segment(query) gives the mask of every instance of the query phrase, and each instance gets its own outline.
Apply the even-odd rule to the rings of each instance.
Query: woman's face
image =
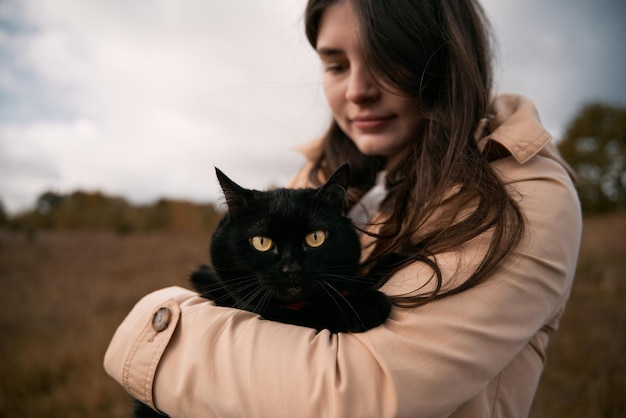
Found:
[[[417,128],[419,118],[417,100],[395,93],[364,65],[358,32],[358,22],[349,1],[341,1],[326,8],[321,18],[316,48],[323,64],[324,76],[324,89],[335,120],[362,153],[369,156],[386,156],[388,163],[398,157]]]

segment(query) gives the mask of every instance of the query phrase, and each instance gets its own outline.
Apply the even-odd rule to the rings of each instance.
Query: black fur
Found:
[[[387,320],[391,307],[388,297],[375,289],[376,276],[362,277],[357,274],[361,251],[358,235],[348,218],[342,215],[349,181],[349,168],[347,164],[338,169],[323,187],[316,189],[281,189],[262,191],[244,189],[216,169],[218,179],[225,195],[228,211],[212,235],[210,256],[213,267],[204,265],[190,276],[193,286],[203,297],[213,300],[218,305],[238,308],[257,313],[266,319],[334,332],[362,332],[377,326]],[[270,238],[273,243],[272,249],[262,252],[253,247],[252,240],[256,235]],[[327,237],[321,246],[315,247],[306,244],[305,237],[313,231],[322,231]],[[135,417],[155,417],[159,415],[147,407],[138,407]]]
[[[134,412],[133,418],[162,418],[166,416],[163,415],[150,408],[150,407],[137,400],[134,400],[134,407],[133,414]]]
[[[386,320],[391,306],[385,295],[375,289],[375,280],[357,275],[360,252],[359,238],[350,220],[342,215],[349,181],[349,167],[345,164],[333,174],[325,185],[318,189],[281,189],[266,191],[247,190],[237,185],[220,171],[216,169],[228,206],[228,212],[216,229],[211,241],[211,260],[214,268],[203,266],[191,276],[191,281],[202,296],[215,301],[218,305],[238,308],[258,313],[266,319],[335,332],[362,332],[379,325]],[[261,252],[253,248],[250,240],[255,236],[269,237],[275,245],[270,251]],[[326,241],[316,249],[305,244],[305,235],[318,230],[326,233]]]

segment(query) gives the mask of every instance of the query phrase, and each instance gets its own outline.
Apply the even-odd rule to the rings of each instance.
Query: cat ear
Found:
[[[229,211],[230,212],[247,205],[248,200],[251,195],[251,191],[243,188],[227,177],[222,171],[215,167],[216,174],[224,195]]]
[[[350,181],[350,168],[348,163],[344,163],[332,174],[324,186],[320,189],[319,193],[336,193],[338,197],[342,200],[344,199],[348,189]]]

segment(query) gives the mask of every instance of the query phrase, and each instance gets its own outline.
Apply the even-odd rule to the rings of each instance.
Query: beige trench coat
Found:
[[[385,324],[362,334],[336,334],[268,321],[248,312],[215,306],[192,291],[177,287],[162,289],[141,299],[118,328],[106,353],[105,370],[134,396],[174,417],[472,417],[527,417],[544,364],[549,335],[557,328],[572,285],[581,236],[581,216],[577,196],[566,164],[561,160],[549,135],[541,125],[532,102],[517,96],[498,96],[493,103],[494,116],[489,119],[491,134],[480,142],[497,141],[512,154],[492,164],[522,208],[528,230],[522,246],[498,273],[477,287],[418,308],[395,308]],[[447,284],[463,278],[474,267],[484,249],[484,240],[476,239],[459,251],[436,256]],[[414,264],[395,274],[382,290],[392,295],[416,289],[432,272],[422,264]]]

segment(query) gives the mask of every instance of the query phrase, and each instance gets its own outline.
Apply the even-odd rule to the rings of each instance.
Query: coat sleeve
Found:
[[[519,196],[519,203],[526,219],[527,231],[523,245],[497,274],[479,286],[418,308],[394,308],[388,321],[376,328],[361,334],[319,332],[306,328],[266,321],[249,312],[219,307],[189,291],[178,288],[163,289],[142,299],[120,326],[111,343],[105,359],[105,369],[136,396],[174,417],[198,416],[207,417],[239,416],[244,417],[389,417],[393,416],[434,417],[448,416],[473,399],[528,347],[545,326],[558,318],[568,297],[576,264],[581,230],[579,205],[571,181],[562,166],[552,159],[538,156],[523,166],[507,162],[505,180],[514,196]],[[446,281],[456,281],[471,271],[484,250],[485,240],[476,239],[460,252],[438,255]],[[390,294],[399,294],[416,288],[432,272],[422,264],[414,264],[398,272],[382,290]],[[170,308],[170,325],[162,331],[155,330],[154,317],[161,307]],[[524,370],[536,382],[544,364],[538,359]],[[499,391],[510,397],[517,387],[505,387]],[[546,344],[532,349],[540,358]],[[522,408],[528,408],[530,400],[524,400]]]

